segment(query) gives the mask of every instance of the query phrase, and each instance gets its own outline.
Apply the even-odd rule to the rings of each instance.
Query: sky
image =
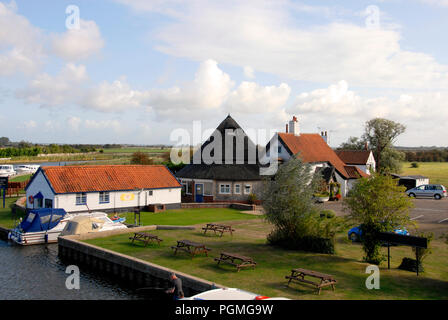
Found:
[[[111,143],[134,144],[174,144],[172,132],[181,128],[190,132],[192,143],[194,123],[200,123],[205,138],[205,129],[214,129],[229,113],[256,142],[263,145],[275,131],[285,131],[285,125],[294,115],[298,117],[301,132],[312,133],[328,131],[331,146],[337,146],[352,136],[362,136],[365,122],[377,116],[403,123],[407,129],[394,144],[402,146],[447,146],[446,127],[448,116],[448,43],[445,38],[448,27],[448,0],[293,1],[289,0],[206,1],[202,0],[70,0],[10,1],[0,0],[0,136],[37,143],[100,144]]]

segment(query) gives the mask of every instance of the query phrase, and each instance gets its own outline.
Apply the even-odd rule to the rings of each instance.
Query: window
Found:
[[[37,198],[39,199],[35,199],[37,209],[38,208],[42,208],[43,206],[43,199],[41,198]]]
[[[282,151],[282,147],[280,144],[278,147],[278,153],[279,155]]]
[[[188,181],[182,181],[182,191],[186,192],[184,193],[187,194],[191,194],[190,187],[190,182]]]
[[[212,191],[213,187],[213,183],[211,182],[204,182],[204,195],[213,195]]]
[[[148,192],[148,196],[153,196],[153,190],[149,190]],[[171,190],[170,189],[170,191],[171,191]]]
[[[220,193],[223,194],[230,194],[231,192],[230,193],[231,187],[230,189],[230,184],[221,184],[220,187]]]
[[[246,194],[250,194],[251,192],[251,185],[247,184],[246,184],[244,189],[244,193]]]
[[[53,206],[53,200],[51,199],[45,199],[45,208],[52,208]]]
[[[235,184],[234,187],[235,187],[234,192],[236,194],[241,194],[241,185],[239,184]]]
[[[76,196],[76,205],[85,205],[87,201],[87,194],[85,193],[77,193]]]
[[[100,192],[99,195],[99,203],[109,203],[110,201],[110,196],[109,192]]]

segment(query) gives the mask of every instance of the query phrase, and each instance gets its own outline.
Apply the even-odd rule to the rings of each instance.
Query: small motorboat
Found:
[[[121,229],[126,229],[127,227],[123,224],[117,221],[113,221],[108,217],[106,213],[99,212],[95,212],[87,215],[82,214],[70,219],[64,228],[60,235],[60,236],[73,235],[77,235],[89,233],[107,231]]]
[[[206,291],[190,297],[181,299],[182,300],[291,300],[289,299],[280,297],[276,298],[272,298],[265,296],[260,295],[250,292],[246,291],[236,288],[217,288],[219,289],[214,289]]]
[[[69,214],[63,209],[58,209],[46,208],[44,209],[37,209],[31,210],[20,224],[9,233],[8,238],[17,243],[23,245],[27,245],[49,243],[57,242],[58,238],[63,231],[65,235],[74,234],[79,234],[91,232],[97,232],[128,228],[123,224],[110,220],[106,213],[100,212],[73,214]]]
[[[25,217],[16,228],[10,231],[7,238],[21,245],[27,245],[56,242],[59,235],[64,228],[66,224],[72,217],[71,215],[67,214],[64,209],[59,209],[46,208],[42,209],[36,209],[29,211]]]
[[[8,177],[12,176],[16,174],[16,170],[15,172],[13,165],[0,165],[0,177]]]
[[[41,165],[36,165],[32,164],[30,165],[19,165],[15,167],[17,174],[32,174],[36,173],[40,166]]]

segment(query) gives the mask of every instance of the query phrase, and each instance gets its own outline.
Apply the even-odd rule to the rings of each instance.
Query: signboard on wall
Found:
[[[124,193],[120,195],[120,200],[124,202],[129,201],[133,201],[135,198],[135,194],[133,193]]]

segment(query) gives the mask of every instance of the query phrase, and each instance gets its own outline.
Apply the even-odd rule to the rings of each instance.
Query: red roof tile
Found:
[[[337,150],[334,152],[338,155],[341,160],[347,164],[361,164],[365,165],[367,162],[371,152],[370,150]]]
[[[370,176],[363,171],[357,167],[355,166],[345,166],[346,171],[349,175],[350,178],[355,178],[368,177]]]
[[[353,169],[347,169],[351,171],[347,173],[346,165],[337,155],[334,151],[323,139],[319,134],[300,134],[299,136],[289,133],[278,133],[279,138],[290,151],[294,155],[300,152],[303,161],[311,163],[316,162],[329,162],[344,178],[354,178],[356,177]],[[360,173],[361,176],[364,176]]]
[[[71,193],[84,192],[130,190],[143,189],[169,188],[182,187],[172,173],[164,166],[160,165],[154,165],[150,166],[142,165],[104,165],[94,166],[87,165],[85,166],[64,166],[40,167],[56,193]]]

